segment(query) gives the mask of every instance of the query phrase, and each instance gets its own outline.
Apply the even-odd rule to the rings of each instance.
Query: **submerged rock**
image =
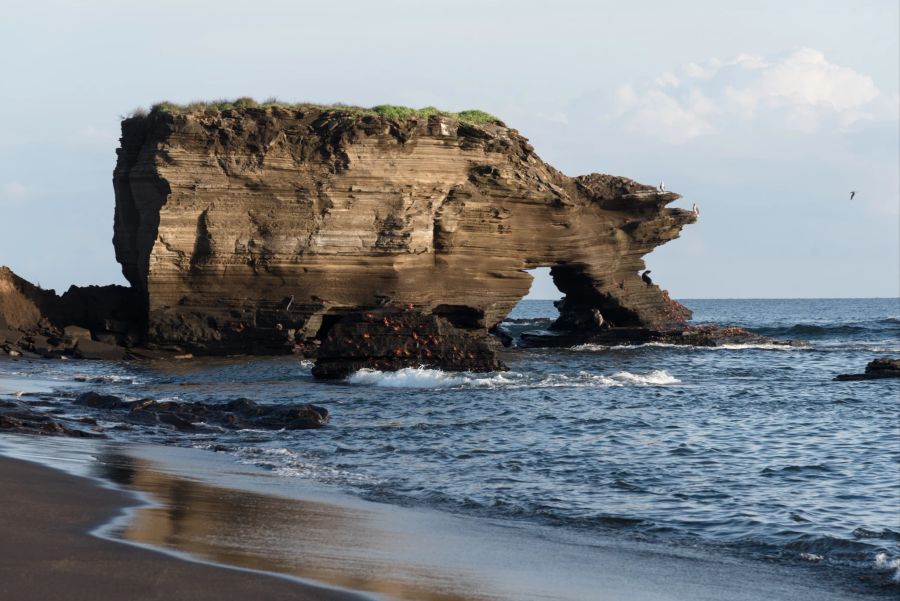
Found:
[[[864,374],[842,374],[835,377],[834,381],[848,381],[865,380],[889,378],[900,378],[900,359],[882,358],[874,360],[867,364]]]
[[[249,399],[243,398],[225,403],[158,401],[147,399],[128,401],[114,395],[104,395],[91,391],[80,394],[73,402],[77,405],[111,411],[127,411],[121,417],[127,422],[146,425],[165,424],[180,430],[194,430],[199,424],[214,425],[230,429],[256,428],[261,429],[309,429],[321,427],[329,422],[329,414],[327,409],[310,404],[276,405],[260,405]]]
[[[86,430],[66,420],[37,409],[24,402],[0,400],[0,431],[10,432],[20,434],[29,434],[50,435],[89,438],[100,438],[105,437],[102,433]]]
[[[722,326],[711,324],[693,325],[667,331],[654,331],[643,328],[621,328],[617,327],[595,328],[587,327],[571,330],[558,328],[557,324],[552,324],[548,330],[536,331],[527,331],[521,334],[520,345],[527,347],[571,347],[583,344],[615,345],[648,343],[653,342],[678,345],[712,347],[727,345],[772,345],[795,346],[805,344],[798,341],[777,340],[748,331],[743,328],[732,326]]]

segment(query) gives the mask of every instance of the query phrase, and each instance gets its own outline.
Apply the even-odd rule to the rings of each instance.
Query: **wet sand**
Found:
[[[23,601],[89,601],[122,600],[144,601],[203,600],[216,601],[258,599],[305,601],[358,601],[364,597],[315,587],[269,575],[185,561],[160,553],[91,536],[89,530],[119,515],[124,507],[135,505],[136,501],[124,493],[100,487],[90,480],[69,475],[34,463],[0,457],[0,595],[0,599]]]

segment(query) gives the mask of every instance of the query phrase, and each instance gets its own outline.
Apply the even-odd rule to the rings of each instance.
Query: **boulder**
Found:
[[[882,358],[878,358],[868,363],[863,374],[842,374],[835,377],[834,380],[839,381],[852,381],[867,380],[889,378],[900,378],[900,359]]]
[[[357,370],[366,368],[391,371],[409,367],[427,367],[461,371],[488,372],[506,369],[497,356],[498,344],[492,343],[490,339],[466,329],[454,327],[448,320],[433,314],[423,314],[410,308],[366,311],[345,316],[330,329],[319,350],[313,373],[316,377],[327,379],[344,378]]]
[[[63,330],[65,337],[74,341],[87,340],[91,340],[91,333],[89,329],[78,326],[70,325],[63,328]]]

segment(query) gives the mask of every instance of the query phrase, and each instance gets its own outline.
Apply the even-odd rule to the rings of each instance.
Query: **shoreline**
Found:
[[[59,599],[73,600],[131,599],[135,601],[173,599],[210,600],[241,600],[252,598],[305,601],[363,601],[363,596],[313,586],[279,576],[186,560],[153,550],[94,536],[92,531],[120,517],[135,506],[135,498],[130,495],[31,461],[0,456],[0,504],[5,509],[0,516],[0,597],[23,601]]]
[[[688,553],[675,554],[658,547],[544,529],[498,520],[474,519],[438,512],[373,503],[238,465],[216,453],[191,449],[78,441],[38,437],[0,436],[0,478],[15,485],[5,488],[0,499],[19,512],[5,513],[3,529],[18,527],[36,536],[31,563],[6,549],[3,565],[19,574],[19,587],[41,574],[41,585],[91,590],[90,599],[116,599],[115,592],[95,585],[107,572],[115,575],[104,586],[159,584],[159,589],[139,599],[169,598],[183,587],[220,588],[214,596],[184,597],[230,599],[220,592],[262,591],[269,599],[407,599],[443,601],[531,598],[577,600],[595,598],[598,590],[609,600],[717,599],[828,600],[869,599],[879,596],[838,589],[802,570]],[[41,553],[62,552],[61,565],[79,565],[81,548],[99,554],[81,585],[71,582],[72,574],[47,572]],[[55,515],[61,497],[64,511],[35,529],[33,515]],[[54,598],[44,589],[30,598],[15,591],[14,599]],[[135,506],[135,495],[150,499],[154,505]],[[11,455],[46,465],[30,465],[7,458]],[[0,595],[16,584],[16,579],[5,579]],[[371,591],[375,597],[350,594],[347,589]],[[149,578],[160,571],[181,577]],[[78,526],[65,516],[80,515]],[[304,583],[325,583],[322,589]],[[218,584],[241,580],[237,586]],[[232,598],[248,598],[246,592]]]

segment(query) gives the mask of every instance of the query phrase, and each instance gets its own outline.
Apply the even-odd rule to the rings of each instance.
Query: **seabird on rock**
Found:
[[[850,200],[853,200],[856,194],[856,191],[854,190],[853,189],[850,193]]]
[[[695,216],[699,217],[700,212],[698,207],[695,202],[692,207],[692,211]]]
[[[661,192],[665,192],[666,190],[665,184],[664,181],[661,181],[658,187],[658,191]]]
[[[652,280],[651,279],[648,274],[651,273],[651,270],[645,270],[641,276],[641,278],[648,286],[652,286],[653,284]]]

